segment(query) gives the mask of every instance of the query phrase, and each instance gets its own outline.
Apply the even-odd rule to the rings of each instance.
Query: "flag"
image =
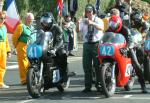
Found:
[[[13,34],[13,33],[15,30],[17,26],[20,22],[20,18],[18,13],[16,5],[15,0],[6,0],[6,7],[7,9],[6,14],[6,18],[5,22],[8,32]]]
[[[57,0],[57,4],[58,14],[60,16],[62,16],[62,12],[64,5],[63,4],[63,0]]]
[[[97,11],[99,10],[100,2],[100,0],[96,0],[96,2],[95,7]]]

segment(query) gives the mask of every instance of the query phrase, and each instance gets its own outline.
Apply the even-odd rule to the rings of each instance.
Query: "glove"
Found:
[[[128,48],[130,49],[134,48],[134,43],[128,43]]]
[[[56,49],[52,49],[48,51],[48,53],[51,57],[55,57],[56,55]]]
[[[121,48],[120,51],[120,53],[126,57],[128,56],[128,52],[130,50],[127,48]]]

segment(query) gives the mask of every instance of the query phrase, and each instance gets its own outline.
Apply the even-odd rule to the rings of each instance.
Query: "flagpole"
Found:
[[[4,6],[3,0],[0,0],[0,11],[4,10],[3,9],[3,4]]]
[[[131,6],[132,0],[130,0],[129,3],[129,26],[131,29],[131,17],[132,7]]]

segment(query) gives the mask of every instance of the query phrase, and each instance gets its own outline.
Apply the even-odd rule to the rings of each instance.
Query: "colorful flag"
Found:
[[[57,0],[57,4],[58,14],[60,16],[62,16],[62,12],[64,5],[63,4],[63,0]]]
[[[6,14],[7,14],[6,18],[5,23],[7,27],[8,32],[13,34],[13,33],[15,30],[17,26],[20,22],[20,18],[18,13],[16,5],[15,0],[6,0],[6,5],[7,9]]]

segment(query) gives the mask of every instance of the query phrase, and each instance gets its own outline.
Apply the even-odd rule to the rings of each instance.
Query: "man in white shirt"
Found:
[[[77,32],[81,32],[83,36],[83,67],[85,75],[84,77],[85,81],[85,88],[82,92],[84,93],[91,92],[92,84],[92,64],[94,65],[96,76],[96,87],[98,90],[98,86],[100,81],[97,73],[99,73],[98,70],[99,66],[99,62],[96,56],[98,55],[97,52],[97,47],[101,38],[102,38],[103,34],[104,25],[102,20],[95,15],[95,9],[93,5],[89,4],[87,4],[85,8],[85,13],[84,17],[78,20],[77,27]]]

